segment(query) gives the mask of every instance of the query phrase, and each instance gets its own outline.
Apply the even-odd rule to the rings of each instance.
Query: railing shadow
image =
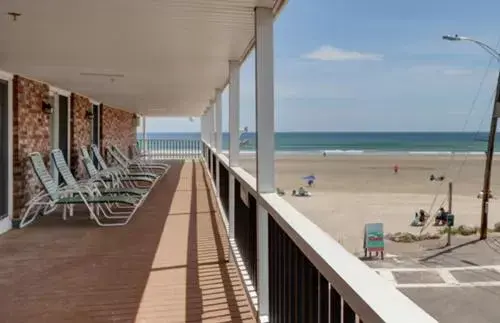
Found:
[[[233,289],[232,281],[227,267],[228,261],[226,257],[230,251],[224,249],[222,242],[222,236],[220,232],[220,226],[217,220],[217,209],[214,205],[211,190],[209,189],[206,192],[210,210],[213,210],[210,215],[211,224],[214,232],[216,247],[217,245],[218,259],[224,260],[224,262],[219,262],[219,268],[223,282],[225,296],[226,296],[231,315],[232,322],[242,322],[241,318],[241,314],[235,292]],[[205,173],[203,177],[206,186],[210,188],[211,187],[208,182],[208,177]],[[228,250],[231,247],[227,246]]]
[[[188,230],[188,237],[187,241],[188,245],[187,252],[186,296],[186,302],[185,321],[188,322],[192,321],[197,322],[202,321],[202,314],[203,310],[202,305],[202,295],[199,283],[198,270],[198,236],[197,227],[198,225],[197,200],[196,165],[193,161],[192,166],[191,195]]]

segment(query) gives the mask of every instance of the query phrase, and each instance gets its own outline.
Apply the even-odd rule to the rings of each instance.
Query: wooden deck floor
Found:
[[[48,216],[22,230],[13,230],[0,237],[0,321],[12,323],[47,322],[255,322],[235,267],[228,262],[227,239],[208,186],[210,180],[205,176],[202,166],[196,162],[174,162],[169,172],[156,186],[146,202],[128,226],[115,228],[100,228],[87,218],[77,216],[65,222],[60,217]]]

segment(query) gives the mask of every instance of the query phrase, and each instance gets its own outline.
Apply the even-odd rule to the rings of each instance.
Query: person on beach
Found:
[[[411,224],[413,226],[423,226],[426,221],[428,217],[426,213],[423,209],[420,209],[419,212],[415,213],[415,215],[414,219]]]
[[[399,165],[397,164],[396,163],[393,167],[394,174],[397,174],[399,171]]]
[[[437,226],[441,225],[445,225],[447,221],[447,213],[444,209],[443,207],[440,207],[436,216],[435,221],[435,225]]]

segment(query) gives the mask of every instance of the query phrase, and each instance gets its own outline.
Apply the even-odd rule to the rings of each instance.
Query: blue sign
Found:
[[[371,223],[369,224],[365,224],[364,241],[364,248],[368,251],[384,251],[384,238],[383,223]]]

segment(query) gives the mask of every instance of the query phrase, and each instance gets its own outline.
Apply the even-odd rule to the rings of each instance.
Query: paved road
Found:
[[[451,247],[442,248],[443,241],[434,241],[416,244],[387,244],[388,253],[385,260],[373,260],[365,262],[370,266],[381,276],[399,289],[406,295],[440,322],[448,323],[500,323],[500,237],[494,237],[484,241],[477,241],[473,238],[455,238]]]
[[[376,270],[383,278],[392,283],[399,288],[408,288],[467,287],[500,286],[500,266],[469,266],[466,267],[430,268],[384,268]]]

